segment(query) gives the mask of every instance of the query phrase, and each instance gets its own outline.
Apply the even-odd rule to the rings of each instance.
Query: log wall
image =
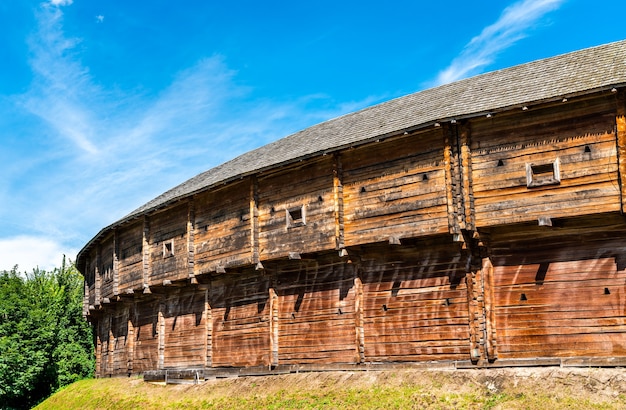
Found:
[[[626,243],[623,238],[626,231],[623,219],[616,215],[601,221],[592,221],[582,218],[569,221],[562,226],[558,235],[550,235],[549,241],[537,240],[547,234],[539,227],[529,227],[525,236],[506,228],[493,229],[489,234],[494,274],[494,306],[496,316],[499,354],[501,358],[538,357],[613,357],[626,356],[626,300],[625,296],[626,266],[624,255],[626,251]],[[595,229],[589,229],[592,222],[596,224]]]
[[[614,97],[596,100],[571,103],[566,112],[559,106],[552,106],[476,120],[471,123],[473,192],[475,199],[477,226],[489,226],[535,220],[544,217],[569,217],[591,213],[620,211],[620,192],[617,172]],[[560,173],[560,181],[532,187],[527,186],[529,167],[552,167],[557,160]],[[546,175],[554,173],[548,169]]]
[[[405,237],[412,237],[447,232],[448,228],[445,189],[445,174],[443,164],[443,137],[440,131],[436,130],[408,136],[399,140],[381,141],[368,146],[345,151],[341,156],[343,172],[343,210],[345,230],[345,246],[384,241],[396,242]]]
[[[271,259],[285,257],[297,257],[296,254],[316,252],[334,248],[336,243],[335,232],[332,156],[325,156],[321,158],[308,161],[293,167],[258,177],[258,201],[259,251],[261,259]]]
[[[213,192],[208,192],[197,195],[194,201],[195,213],[195,223],[194,243],[195,253],[194,270],[195,274],[201,274],[232,266],[239,266],[251,263],[251,237],[249,208],[250,204],[250,182],[246,180]]]
[[[626,147],[623,95],[604,94],[452,121],[421,130],[409,131],[257,173],[197,193],[118,226],[86,250],[80,268],[85,275],[85,312],[96,327],[97,376],[139,374],[154,370],[255,368],[260,369],[328,368],[339,365],[366,366],[375,363],[452,363],[456,366],[488,366],[525,360],[583,358],[594,364],[626,362],[626,265],[623,170]]]

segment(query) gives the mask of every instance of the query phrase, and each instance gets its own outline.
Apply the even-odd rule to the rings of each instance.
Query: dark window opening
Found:
[[[560,163],[558,157],[554,162],[543,164],[526,164],[527,182],[527,187],[531,188],[549,185],[556,185],[560,184]]]
[[[165,258],[170,257],[174,255],[174,243],[173,239],[168,241],[163,242],[163,258]]]
[[[286,210],[286,220],[287,228],[302,226],[306,224],[306,217],[304,209],[304,206],[300,207],[297,207]]]

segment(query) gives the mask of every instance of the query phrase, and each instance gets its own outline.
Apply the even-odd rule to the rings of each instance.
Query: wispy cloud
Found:
[[[524,0],[519,1],[504,9],[498,20],[494,23],[484,28],[482,32],[468,43],[460,54],[447,68],[440,72],[435,81],[435,85],[445,84],[479,73],[481,69],[491,64],[499,53],[513,45],[518,41],[527,36],[527,31],[549,12],[558,9],[566,0]]]
[[[39,25],[38,31],[31,36],[29,43],[32,53],[31,66],[35,74],[31,89],[21,100],[22,105],[34,114],[44,120],[56,131],[58,136],[69,139],[85,152],[93,154],[98,151],[93,140],[95,136],[93,112],[82,104],[87,99],[92,100],[94,95],[100,95],[99,90],[91,82],[88,71],[78,63],[72,53],[79,40],[65,38],[62,28],[62,11],[57,8],[44,8],[39,9],[37,17]],[[55,4],[71,4],[71,2],[57,0]]]
[[[63,11],[57,7],[41,7],[38,13],[38,28],[29,41],[34,78],[28,92],[14,98],[15,105],[23,108],[26,122],[47,124],[46,134],[39,125],[23,131],[36,144],[44,145],[49,149],[26,168],[16,169],[6,182],[21,188],[16,191],[0,191],[0,202],[10,205],[0,208],[0,222],[10,222],[13,234],[0,239],[0,249],[21,249],[20,253],[0,254],[0,260],[18,263],[27,271],[36,265],[43,266],[63,253],[73,258],[73,253],[102,228],[171,187],[232,157],[313,124],[371,104],[371,99],[340,105],[323,95],[308,96],[295,100],[269,100],[256,97],[254,89],[237,84],[237,72],[229,67],[224,56],[216,55],[201,59],[193,66],[182,69],[170,84],[154,97],[145,95],[140,91],[109,90],[98,84],[80,58],[80,39],[67,38],[63,30]],[[54,0],[43,5],[70,5],[71,1]]]
[[[73,0],[50,0],[48,4],[55,6],[67,6],[72,4],[73,2]]]

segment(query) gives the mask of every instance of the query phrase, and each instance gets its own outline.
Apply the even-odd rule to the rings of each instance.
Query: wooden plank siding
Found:
[[[250,213],[250,183],[247,179],[214,191],[198,194],[195,198],[194,271],[195,275],[199,275],[214,272],[220,268],[245,265],[252,263],[251,248]]]
[[[559,357],[617,357],[626,355],[626,301],[624,294],[626,279],[626,243],[623,239],[626,232],[621,215],[616,214],[601,221],[580,220],[563,226],[556,231],[539,227],[526,227],[528,231],[534,231],[535,235],[520,234],[509,227],[492,229],[487,236],[490,245],[494,276],[494,308],[496,317],[499,358]],[[591,222],[596,224],[596,232],[586,229]]]
[[[448,360],[470,360],[470,354],[466,274],[465,269],[466,260],[461,257],[458,245],[453,244],[450,237],[440,237],[435,240],[398,247],[387,245],[370,246],[361,249],[362,254],[359,266],[359,275],[363,284],[363,320],[365,352],[365,361],[394,362]]]
[[[536,220],[541,217],[557,218],[575,216],[590,213],[615,211],[620,209],[620,191],[618,181],[615,138],[615,105],[611,97],[570,103],[566,111],[560,106],[551,106],[512,114],[496,115],[491,118],[477,119],[472,123],[472,174],[477,226],[488,226]],[[531,188],[527,187],[527,164],[551,164],[558,158],[560,165],[560,183]]]
[[[336,248],[335,209],[333,186],[333,156],[324,156],[279,171],[258,176],[258,212],[259,234],[259,253],[261,260],[289,257],[291,255],[316,252]]]
[[[158,324],[159,310],[159,300],[149,297],[145,297],[134,304],[132,324],[134,325],[134,342],[133,371],[138,374],[159,368],[159,328]]]
[[[149,285],[161,285],[164,280],[174,281],[188,278],[188,259],[187,224],[189,206],[187,202],[155,214],[150,217],[149,242],[149,258],[150,262]]]
[[[119,294],[126,294],[136,290],[142,289],[143,281],[142,238],[143,222],[141,220],[132,224],[119,229],[118,235],[120,255],[119,256]]]
[[[114,296],[114,246],[115,244],[112,236],[104,240],[100,250],[100,263],[98,269],[100,277],[100,296],[101,300],[111,300]]]
[[[213,367],[242,367],[270,365],[270,326],[269,279],[253,270],[232,275],[221,275],[211,282],[209,303],[211,307],[212,325],[212,350],[211,359]]]
[[[354,284],[355,278],[354,266],[341,261],[336,255],[332,253],[332,257],[326,257],[319,260],[303,260],[273,265],[269,270],[274,278],[277,297],[278,345],[278,364],[337,363],[356,363],[360,361],[356,341],[355,317],[356,305]]]
[[[187,368],[203,368],[206,364],[206,327],[205,290],[189,289],[176,289],[166,295],[164,299],[165,309],[163,313],[164,319],[164,368],[170,368],[182,367]]]
[[[348,150],[342,153],[343,179],[343,205],[344,241],[346,247],[373,242],[395,242],[399,239],[448,232],[448,217],[445,190],[445,174],[443,166],[443,137],[440,130],[433,130],[397,139],[383,141]]]

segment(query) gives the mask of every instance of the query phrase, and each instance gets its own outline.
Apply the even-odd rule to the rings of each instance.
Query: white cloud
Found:
[[[32,52],[31,64],[35,77],[30,90],[21,100],[21,104],[33,114],[44,120],[60,136],[69,140],[86,153],[94,154],[98,151],[93,141],[96,127],[95,114],[83,102],[87,100],[93,101],[93,96],[101,93],[92,83],[88,71],[72,58],[71,50],[81,41],[65,38],[62,28],[63,13],[57,9],[43,9],[38,13],[39,31],[30,38],[29,44]]]
[[[496,22],[484,28],[482,32],[468,43],[462,52],[447,68],[440,72],[434,85],[446,84],[469,76],[477,73],[486,66],[492,63],[498,53],[511,46],[527,35],[526,31],[547,13],[560,7],[565,0],[521,0],[504,9],[504,10]]]
[[[73,2],[73,0],[50,0],[48,4],[59,7],[60,6],[68,6],[72,4]]]
[[[97,15],[96,18],[96,22],[98,23],[102,23],[104,20],[104,16],[102,15]]]
[[[50,270],[61,265],[63,256],[66,255],[68,259],[74,259],[76,254],[76,249],[66,249],[60,244],[49,238],[33,236],[18,236],[10,238],[0,239],[0,271],[6,270],[10,270],[17,264],[19,272],[30,272],[36,268],[46,270]]]

